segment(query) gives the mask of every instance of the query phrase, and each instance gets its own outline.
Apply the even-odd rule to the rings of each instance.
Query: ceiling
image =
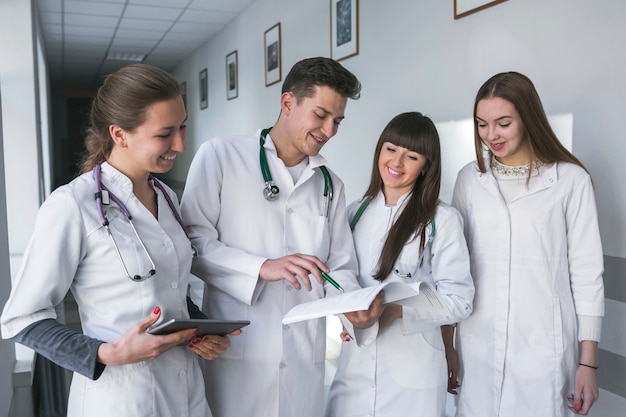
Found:
[[[255,0],[35,0],[42,31],[48,72],[52,84],[65,90],[93,89],[100,85],[104,76],[142,56],[144,63],[151,64],[170,71],[220,30]]]

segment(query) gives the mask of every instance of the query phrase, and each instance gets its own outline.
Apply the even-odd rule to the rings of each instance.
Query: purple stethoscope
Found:
[[[101,168],[100,164],[96,164],[92,171],[96,189],[95,196],[96,204],[101,221],[111,240],[127,277],[134,282],[140,282],[152,276],[156,273],[156,266],[145,245],[138,233],[133,223],[131,214],[125,204],[106,187],[101,181]],[[127,219],[150,264],[151,268],[146,275],[130,275],[124,261],[120,250],[111,232],[108,219],[104,213],[103,205],[109,205],[111,200],[116,203]],[[163,185],[158,181],[156,177],[150,174],[149,178],[157,188],[161,191],[167,202],[174,216],[187,236],[187,233],[182,220],[174,204]],[[196,249],[192,244],[192,252],[194,257],[198,254]]]

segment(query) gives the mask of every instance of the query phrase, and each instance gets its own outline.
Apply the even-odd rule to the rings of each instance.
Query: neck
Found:
[[[384,187],[383,188],[383,194],[385,199],[385,203],[389,205],[396,205],[399,200],[407,191],[408,190],[391,189]]]
[[[303,161],[307,156],[299,151],[289,143],[289,133],[277,124],[277,125],[272,128],[269,133],[276,149],[277,155],[288,168],[296,165]]]

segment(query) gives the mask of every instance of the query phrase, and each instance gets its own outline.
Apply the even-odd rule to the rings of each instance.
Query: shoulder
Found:
[[[570,179],[577,181],[583,180],[590,179],[590,176],[587,171],[578,165],[572,163],[566,162],[557,162],[556,167],[559,178]]]
[[[69,183],[61,186],[54,190],[48,197],[41,206],[38,213],[38,221],[52,223],[58,226],[64,223],[75,223],[77,219],[81,218],[88,223],[94,222],[93,227],[98,223],[95,195],[95,185],[90,173],[86,173],[78,177]]]
[[[435,214],[435,221],[451,221],[449,220],[461,221],[461,216],[458,210],[452,206],[440,200],[438,203]]]
[[[249,147],[254,145],[259,147],[258,136],[250,135],[232,135],[228,136],[217,136],[210,139],[201,144],[197,152],[208,152],[211,150],[222,150],[226,151],[229,149],[235,149]]]
[[[458,178],[461,179],[474,177],[480,174],[480,170],[479,170],[477,162],[475,160],[468,163],[459,170],[458,174]]]
[[[334,187],[338,189],[343,188],[344,184],[340,177],[331,169],[326,165],[323,165],[328,172],[331,178]]]

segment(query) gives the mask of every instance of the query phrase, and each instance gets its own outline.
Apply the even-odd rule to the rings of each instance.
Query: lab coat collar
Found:
[[[548,188],[556,184],[558,179],[557,163],[550,163],[539,168],[539,174],[532,177],[522,193],[512,200],[513,201]],[[476,163],[476,173],[479,183],[486,189],[493,194],[498,196],[503,201],[502,197],[499,190],[496,179],[489,168],[484,174],[478,169],[478,165]],[[485,158],[485,166],[490,167],[490,155]]]
[[[318,155],[309,156],[308,168],[312,170],[320,166],[324,166],[328,164],[328,161],[320,154],[316,154]],[[265,151],[273,154],[277,157],[277,153],[275,145],[269,132],[266,136],[264,146]],[[262,129],[259,129],[256,134],[256,138],[260,138],[260,134]]]
[[[133,193],[133,185],[131,180],[124,174],[105,161],[101,165],[101,180],[103,184],[113,192],[113,193],[124,201]]]

